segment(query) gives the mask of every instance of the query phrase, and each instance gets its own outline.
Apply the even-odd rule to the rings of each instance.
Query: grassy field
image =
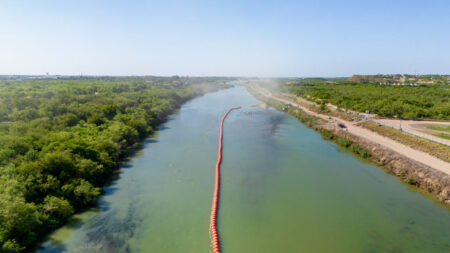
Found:
[[[384,126],[380,126],[373,122],[364,122],[363,125],[366,128],[378,133],[379,134],[385,136],[416,149],[430,154],[434,156],[447,162],[450,162],[450,149],[448,146],[430,141],[402,132],[401,131]]]
[[[330,103],[344,109],[349,109],[361,112],[369,111],[383,117],[397,117],[405,119],[423,119],[446,120],[450,119],[450,91],[448,85],[396,86],[364,83],[358,84],[343,81],[333,84],[318,80],[303,81],[305,80],[296,80],[298,81],[281,82],[280,89],[285,92],[288,92],[294,95],[305,98],[313,102],[323,105]]]

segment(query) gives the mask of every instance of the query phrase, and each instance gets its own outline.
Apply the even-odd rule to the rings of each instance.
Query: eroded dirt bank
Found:
[[[325,128],[333,132],[335,135],[343,137],[350,140],[365,149],[370,151],[371,155],[368,159],[396,176],[406,183],[416,186],[434,195],[442,202],[450,206],[450,178],[447,174],[440,171],[437,171],[426,165],[412,160],[390,149],[351,134],[335,127],[328,125],[316,125],[315,128]]]

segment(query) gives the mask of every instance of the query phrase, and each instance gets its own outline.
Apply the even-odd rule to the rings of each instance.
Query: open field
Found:
[[[369,111],[383,117],[397,117],[405,119],[417,119],[450,120],[450,91],[448,85],[397,86],[361,83],[361,84],[348,83],[344,81],[334,84],[325,83],[322,81],[311,81],[305,82],[301,81],[293,81],[280,85],[282,90],[310,100],[319,104],[330,103],[335,105],[343,109],[349,109],[361,112]]]

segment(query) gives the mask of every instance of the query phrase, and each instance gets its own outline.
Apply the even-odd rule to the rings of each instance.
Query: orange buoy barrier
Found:
[[[220,167],[222,156],[222,150],[223,128],[223,124],[225,119],[229,113],[233,110],[239,109],[242,107],[233,107],[226,112],[221,121],[220,128],[219,142],[218,155],[218,159],[216,165],[215,186],[213,200],[211,215],[210,226],[212,245],[213,249],[213,253],[220,253],[219,238],[216,225],[217,225],[217,214],[219,194],[220,182]]]

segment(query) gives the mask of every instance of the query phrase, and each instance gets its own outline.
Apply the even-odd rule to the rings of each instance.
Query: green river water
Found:
[[[214,183],[214,170],[217,154],[220,119],[230,106],[244,106],[241,110],[233,111],[225,121],[224,129],[221,195],[218,216],[218,228],[223,253],[310,252],[342,253],[361,252],[450,252],[450,211],[373,165],[364,162],[329,142],[294,118],[273,109],[261,109],[250,106],[260,103],[241,86],[197,98],[187,103],[165,123],[155,135],[145,141],[141,150],[122,166],[118,178],[105,188],[106,194],[101,198],[98,208],[76,215],[73,221],[50,235],[37,252],[189,252],[198,253],[211,251],[209,223]]]

